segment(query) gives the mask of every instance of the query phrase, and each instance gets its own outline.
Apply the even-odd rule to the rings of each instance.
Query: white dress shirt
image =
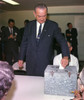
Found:
[[[13,32],[13,28],[10,28],[9,26],[9,30],[12,35]]]
[[[70,59],[69,66],[76,66],[77,70],[78,73],[79,70],[79,65],[78,60],[74,55],[70,54]],[[62,54],[58,54],[60,55],[55,56],[53,61],[53,65],[59,65],[57,66],[62,67],[61,64]],[[61,67],[60,69],[62,69]]]

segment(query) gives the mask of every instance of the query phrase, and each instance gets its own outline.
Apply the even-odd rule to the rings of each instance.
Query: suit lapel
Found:
[[[44,38],[47,33],[48,27],[48,21],[46,21],[44,27],[41,35],[40,40]]]
[[[13,35],[15,35],[15,28],[13,26]]]
[[[32,34],[32,41],[33,45],[36,45],[36,26],[37,28],[36,23],[36,19],[33,24],[32,31],[33,29]]]
[[[8,37],[10,35],[10,31],[8,27],[7,26]]]

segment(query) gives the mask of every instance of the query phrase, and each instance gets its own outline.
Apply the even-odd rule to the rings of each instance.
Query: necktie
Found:
[[[13,30],[14,29],[10,28],[10,33],[13,34]]]
[[[37,44],[38,46],[39,42],[41,34],[41,30],[42,24],[40,24],[39,28],[38,35],[36,39]]]
[[[40,39],[41,34],[41,30],[42,24],[40,24],[38,34],[38,39]]]

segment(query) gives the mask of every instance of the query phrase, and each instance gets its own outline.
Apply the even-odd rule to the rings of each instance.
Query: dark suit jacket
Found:
[[[67,41],[68,41],[73,45],[71,46],[75,46],[78,45],[77,38],[78,35],[77,30],[76,28],[72,28],[70,32],[69,28],[67,31],[66,29],[66,35]],[[71,36],[67,36],[67,34],[71,34]]]
[[[8,39],[8,38],[10,35],[11,34],[8,27],[6,27],[3,31],[2,36],[2,40],[4,43],[6,53],[8,49],[9,51],[11,47],[16,48],[18,47],[19,36],[18,38],[19,31],[18,28],[17,29],[14,25],[13,30],[13,35],[14,37],[16,33],[16,36],[17,34],[16,39]]]
[[[30,22],[29,21],[28,26],[26,26],[22,42],[20,52],[20,60],[24,60],[25,55],[26,55],[27,71],[28,74],[31,75],[37,75],[42,76],[44,75],[44,71],[47,65],[52,64],[53,62],[54,55],[53,42],[54,38],[56,39],[61,46],[62,50],[63,57],[64,56],[69,56],[69,52],[67,44],[63,36],[61,35],[63,34],[60,34],[57,23],[54,22],[49,20],[46,21],[44,27],[40,38],[39,45],[36,44],[36,20]]]

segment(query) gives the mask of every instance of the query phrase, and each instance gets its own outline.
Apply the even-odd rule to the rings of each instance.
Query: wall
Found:
[[[0,16],[1,16],[0,20],[0,24],[5,25],[7,26],[7,23],[9,18],[13,18],[15,21],[16,26],[19,27],[19,28],[24,26],[24,20],[27,19],[31,20],[35,18],[34,17],[32,11],[8,11],[10,12],[1,13]],[[2,25],[0,25],[0,26],[1,26]]]

